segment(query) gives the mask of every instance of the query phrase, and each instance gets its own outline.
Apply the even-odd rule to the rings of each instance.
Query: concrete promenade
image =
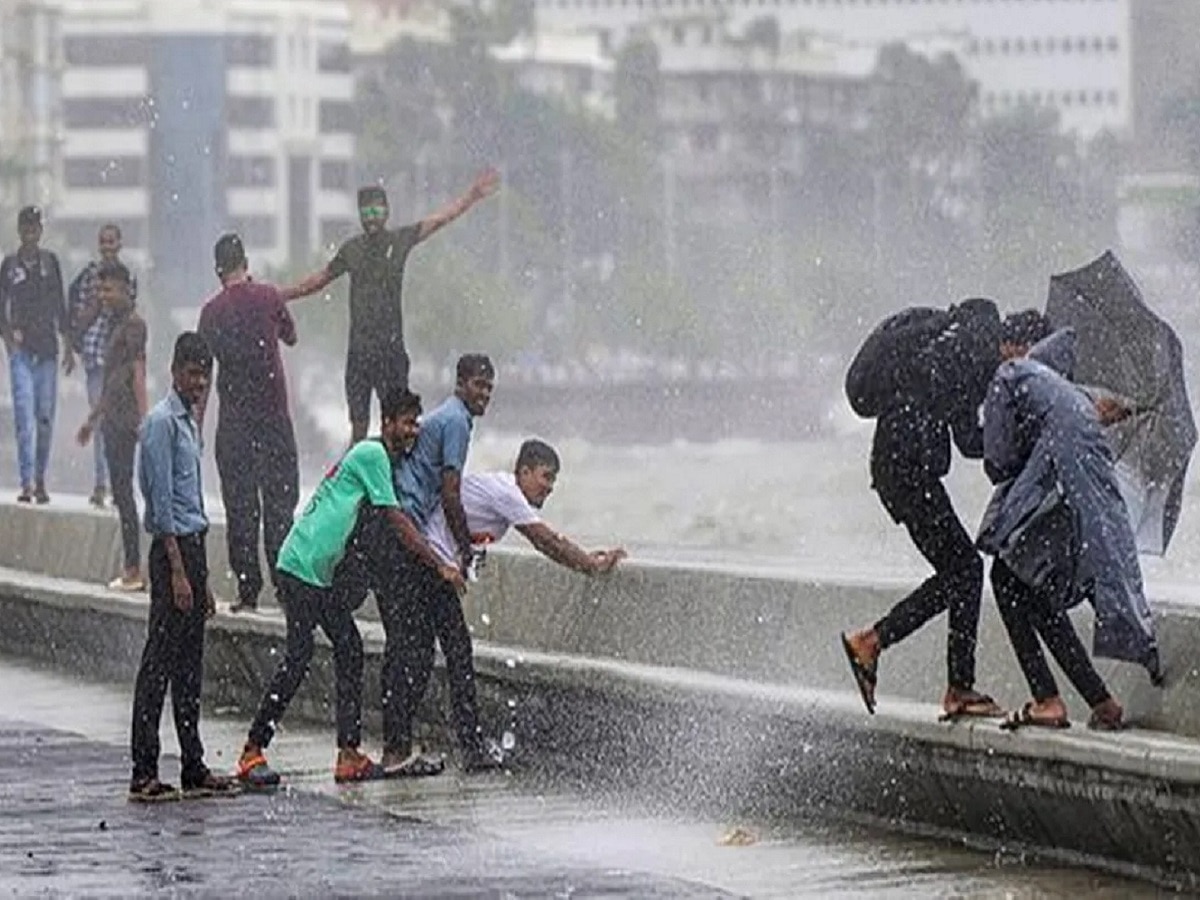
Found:
[[[512,764],[529,772],[552,769],[569,783],[636,792],[667,807],[782,820],[816,812],[863,816],[911,831],[967,836],[986,845],[1033,848],[1044,854],[1181,886],[1200,885],[1200,725],[1193,672],[1181,662],[1197,643],[1198,612],[1171,602],[1156,606],[1173,684],[1160,696],[1136,670],[1118,672],[1114,684],[1145,728],[1111,736],[1090,733],[1080,725],[1064,733],[1001,733],[994,723],[941,725],[930,702],[941,694],[944,632],[935,626],[885,659],[879,716],[867,717],[853,692],[835,636],[842,627],[872,620],[903,591],[902,586],[795,578],[697,566],[633,565],[610,580],[589,582],[522,554],[497,554],[484,581],[471,590],[468,614],[477,634],[485,718],[494,733],[509,732],[516,745]],[[129,682],[143,637],[146,600],[107,593],[99,584],[114,569],[118,541],[115,517],[83,510],[0,508],[0,628],[0,652],[37,659],[86,677]],[[271,610],[255,616],[218,615],[209,630],[206,691],[211,706],[249,713],[282,641],[283,619]],[[998,622],[990,610],[981,636],[980,685],[1011,705],[1025,696]],[[328,654],[322,651],[293,715],[328,723],[332,683]],[[376,709],[380,627],[366,621],[368,708]],[[442,683],[426,709],[426,737],[436,745],[444,736]],[[222,572],[223,538],[218,525],[209,539],[213,570]]]

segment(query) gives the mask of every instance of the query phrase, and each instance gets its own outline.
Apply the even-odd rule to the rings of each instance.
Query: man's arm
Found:
[[[148,412],[148,400],[145,355],[134,361],[133,377],[134,381],[134,393],[138,411],[139,421],[144,420]]]
[[[309,275],[299,282],[293,285],[280,288],[280,292],[285,302],[306,297],[323,290],[336,278],[341,275],[342,271],[334,271],[332,263]]]
[[[201,311],[196,330],[209,348],[211,352],[214,345],[212,315],[210,307],[206,304]],[[194,408],[198,433],[203,436],[206,409],[208,405],[214,379],[210,378]]]
[[[417,242],[423,241],[463,215],[477,203],[496,192],[500,183],[499,172],[492,167],[480,173],[465,193],[439,210],[423,218],[418,225]]]
[[[145,421],[140,446],[140,464],[143,475],[146,529],[154,536],[164,537],[175,533],[172,512],[173,456],[172,435],[172,424],[168,419],[160,418]]]
[[[9,280],[10,258],[6,257],[0,264],[0,336],[3,340],[7,350],[11,353],[13,346],[13,338],[10,313],[10,301]]]
[[[78,316],[73,323],[74,336],[77,340],[88,330],[98,317],[101,311],[99,303],[94,295],[90,299],[84,298],[84,282],[91,270],[90,264],[82,270],[72,282],[68,289],[68,305],[73,314],[78,310]]]
[[[956,407],[953,417],[949,423],[954,442],[962,455],[969,459],[981,459],[984,455],[984,438],[983,429],[979,421],[979,409],[960,402]]]
[[[543,522],[515,526],[530,542],[537,550],[555,562],[573,570],[590,575],[611,570],[627,554],[620,549],[590,553],[555,531]]]
[[[73,326],[67,301],[66,288],[59,259],[56,254],[50,253],[53,273],[52,286],[56,321],[57,327],[62,339],[64,359],[62,366],[68,375],[73,371],[75,364],[75,358],[72,346]]]
[[[457,569],[446,564],[433,550],[411,519],[399,509],[399,507],[389,506],[383,508],[384,514],[403,546],[422,562],[440,572],[446,577],[445,570],[449,569],[457,574]]]
[[[471,555],[471,535],[461,497],[461,473],[458,469],[448,468],[443,470],[441,496],[443,510],[447,524],[458,548],[460,561],[465,566]]]
[[[297,334],[295,322],[286,305],[286,299],[280,290],[279,300],[275,314],[278,339],[289,347],[295,346],[297,342]]]

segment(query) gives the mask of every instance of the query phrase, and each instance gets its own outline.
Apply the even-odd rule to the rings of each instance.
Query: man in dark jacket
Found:
[[[916,547],[934,568],[934,574],[872,626],[841,637],[867,710],[873,714],[879,656],[942,612],[949,610],[948,687],[942,702],[945,716],[1001,716],[1002,710],[990,697],[975,691],[975,649],[982,591],[983,565],[971,538],[956,513],[942,482],[951,463],[951,439],[965,458],[978,459],[984,454],[979,410],[1000,357],[1001,322],[995,303],[978,297],[946,310],[908,310],[882,324],[867,340],[847,376],[847,391],[857,412],[876,416],[871,455],[872,486],[892,519],[907,529]]]
[[[21,486],[19,502],[49,503],[45,482],[51,446],[57,394],[57,372],[60,334],[63,342],[64,370],[69,375],[74,368],[74,356],[69,345],[70,323],[66,308],[62,270],[56,255],[40,246],[43,231],[41,211],[36,207],[25,207],[18,213],[19,250],[0,261],[0,335],[8,352]]]

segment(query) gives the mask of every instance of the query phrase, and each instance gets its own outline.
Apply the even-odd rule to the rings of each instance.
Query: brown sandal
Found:
[[[1128,726],[1123,714],[1123,708],[1115,702],[1110,705],[1100,704],[1093,708],[1087,727],[1092,730],[1113,732],[1125,730]]]
[[[960,698],[953,701],[948,705],[944,705],[942,714],[938,717],[940,722],[951,722],[966,718],[987,718],[996,719],[1005,717],[1005,711],[991,696],[984,694],[977,694],[973,696]]]

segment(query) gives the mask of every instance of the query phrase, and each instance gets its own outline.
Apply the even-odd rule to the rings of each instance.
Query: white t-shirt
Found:
[[[517,485],[514,474],[506,472],[468,473],[461,481],[461,499],[474,545],[499,541],[510,527],[536,524],[541,521],[539,515],[526,499]],[[426,526],[425,535],[437,555],[447,563],[456,564],[457,544],[446,521],[443,506],[439,503]]]

